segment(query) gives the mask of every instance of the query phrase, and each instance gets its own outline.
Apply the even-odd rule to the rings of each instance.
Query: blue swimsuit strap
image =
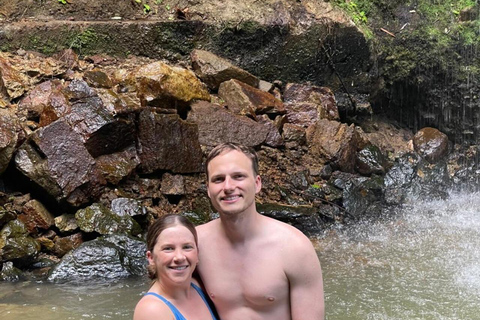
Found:
[[[144,295],[152,295],[158,298],[164,302],[171,310],[174,314],[176,320],[186,320],[185,318],[177,308],[170,302],[162,296],[156,293],[152,292],[148,292]],[[211,315],[213,320],[217,320],[207,301],[202,289],[193,283],[191,283],[191,286],[195,289],[202,299],[206,305]]]

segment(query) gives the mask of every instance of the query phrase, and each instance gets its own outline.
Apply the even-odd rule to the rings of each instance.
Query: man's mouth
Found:
[[[222,197],[223,202],[224,201],[233,201],[241,197],[238,195],[230,195],[232,196],[228,196]]]

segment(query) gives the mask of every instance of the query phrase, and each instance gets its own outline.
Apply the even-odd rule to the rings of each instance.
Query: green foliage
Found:
[[[149,13],[151,10],[150,6],[147,4],[143,4],[144,9],[143,9],[145,14]]]
[[[79,50],[80,51],[91,44],[97,42],[98,38],[98,36],[93,29],[89,28],[88,28],[74,36],[70,44],[70,48]]]
[[[58,0],[58,2],[64,5],[68,4],[67,3],[67,1],[65,0]]]

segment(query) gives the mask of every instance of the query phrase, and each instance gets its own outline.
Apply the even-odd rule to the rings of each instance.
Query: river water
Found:
[[[480,197],[479,193],[451,195],[450,200],[442,201],[419,202],[405,205],[403,209],[393,217],[372,223],[365,222],[353,227],[337,226],[328,231],[315,242],[323,268],[327,320],[408,320],[412,319],[439,320],[459,320],[480,319],[480,249]],[[75,285],[69,284],[53,284],[42,282],[0,283],[0,319],[4,320],[125,319],[131,319],[134,306],[149,285],[145,278],[133,278],[114,282]]]

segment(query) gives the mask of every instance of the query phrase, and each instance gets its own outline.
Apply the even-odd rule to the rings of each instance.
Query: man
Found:
[[[231,143],[226,143],[218,146],[211,151],[206,162],[207,184],[208,195],[213,205],[218,211],[220,218],[198,227],[199,243],[199,261],[198,269],[204,285],[222,320],[322,320],[324,316],[324,303],[322,275],[319,260],[309,239],[294,227],[259,214],[256,210],[255,196],[261,189],[261,179],[258,173],[258,160],[254,151],[249,148]]]

